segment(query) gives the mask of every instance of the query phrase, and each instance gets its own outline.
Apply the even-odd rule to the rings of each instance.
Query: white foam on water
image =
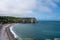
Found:
[[[16,34],[13,30],[13,26],[11,26],[10,29],[11,33],[15,36],[13,37],[19,40],[34,40],[31,38],[22,38],[17,35]]]
[[[53,40],[51,39],[44,39],[47,40]]]
[[[54,40],[60,40],[60,38],[54,38]]]
[[[13,37],[19,40],[24,40],[22,38],[17,35],[16,34],[13,30],[13,26],[11,26],[10,29],[11,33],[15,36]]]
[[[13,27],[11,25],[10,30],[16,39],[18,37],[14,31],[12,29]]]

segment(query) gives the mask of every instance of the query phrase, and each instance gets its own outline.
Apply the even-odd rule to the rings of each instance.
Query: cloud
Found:
[[[38,12],[39,11],[41,13],[41,12],[44,12],[44,13],[55,13],[53,12],[53,9],[57,7],[57,4],[55,2],[59,2],[59,0],[0,0],[0,15],[9,15],[9,16],[25,16],[25,15],[27,16],[28,15],[28,16],[31,16],[31,15],[37,17],[36,15],[41,15]],[[36,9],[39,10],[37,11],[36,14],[34,12],[33,10],[35,10]],[[37,8],[38,8],[38,9]]]
[[[6,1],[2,0],[3,1],[0,0],[0,11],[1,13],[0,14],[5,15],[3,14],[9,15],[9,14],[14,16],[15,15],[24,15],[33,13],[32,9],[33,10],[34,9],[36,5],[35,6],[36,0],[4,0]]]
[[[52,13],[52,10],[50,8],[42,6],[39,7],[41,8],[39,8],[41,12]]]
[[[53,1],[58,3],[59,1],[60,3],[60,0],[53,0]]]
[[[41,0],[37,1],[38,3],[37,2],[38,6],[38,7],[41,12],[52,13],[53,13],[53,8],[54,8],[58,7],[56,3],[52,0]]]
[[[7,11],[8,10],[7,5],[7,0],[6,1],[0,0],[0,11]]]
[[[10,0],[9,1],[8,5],[8,9],[9,11],[7,12],[12,13],[16,15],[25,15],[30,14],[34,11],[32,11],[35,7],[35,1],[37,0],[12,0],[14,1]]]

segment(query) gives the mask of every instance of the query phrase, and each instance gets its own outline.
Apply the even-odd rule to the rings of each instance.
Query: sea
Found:
[[[56,38],[60,38],[60,21],[39,21],[36,23],[23,23],[15,24],[13,28],[12,29],[14,32],[18,37],[19,38],[24,39],[22,38],[32,38],[34,40],[54,40]],[[19,40],[19,39],[18,38],[18,40]],[[25,39],[25,40],[26,40],[27,39]],[[30,39],[30,40],[31,40],[32,39]]]

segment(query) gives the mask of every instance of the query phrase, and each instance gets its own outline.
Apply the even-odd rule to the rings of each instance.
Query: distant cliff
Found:
[[[37,19],[36,21],[36,18],[22,18],[14,17],[4,16],[0,16],[0,23],[36,23]]]
[[[17,23],[36,23],[36,19],[34,18],[23,18],[22,20],[18,20]]]

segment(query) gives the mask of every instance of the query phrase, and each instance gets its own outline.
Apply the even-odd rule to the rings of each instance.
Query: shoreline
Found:
[[[14,36],[16,39],[18,37],[14,31],[12,30],[13,26],[12,26],[8,29],[10,29],[10,31]]]
[[[2,26],[1,25],[0,27],[2,27],[1,29],[0,36],[0,40],[10,40],[10,37],[8,36],[8,32],[11,33],[6,29],[12,25],[13,24],[2,24]]]
[[[17,35],[16,34],[12,29],[13,27],[12,25],[10,28],[10,31],[16,40],[19,40],[17,39],[22,40],[22,38]]]
[[[6,40],[6,38],[6,37],[4,37],[4,36],[3,33],[4,34],[5,34],[6,32],[7,35],[4,35],[6,36],[7,36],[8,39],[7,40],[23,40],[26,39],[24,40],[29,39],[31,38],[22,38],[15,34],[15,32],[11,29],[14,27],[15,23],[11,23],[13,24],[7,24],[3,25],[3,29],[6,29],[2,31],[4,31],[4,33],[3,32],[2,36],[3,36],[1,39],[4,40]]]
[[[9,40],[16,40],[16,39],[10,30],[10,26],[11,27],[15,24],[10,24],[7,28],[6,26],[6,31],[9,38]]]

